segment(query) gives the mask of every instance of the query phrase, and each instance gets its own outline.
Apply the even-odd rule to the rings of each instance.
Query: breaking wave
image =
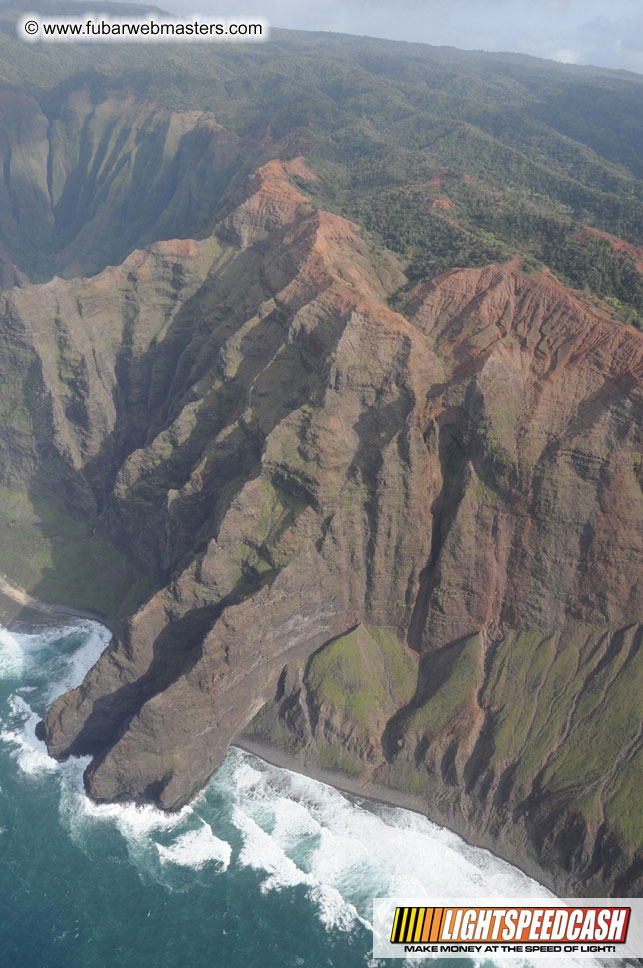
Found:
[[[203,867],[208,863],[213,861],[220,865],[222,872],[228,869],[232,852],[230,844],[214,835],[210,826],[203,820],[201,828],[179,835],[169,848],[157,843],[157,848],[162,863],[171,863],[192,868],[197,870]]]
[[[21,676],[23,668],[23,652],[17,640],[8,630],[0,627],[0,679],[15,679]]]
[[[373,896],[439,896],[443,898],[500,896],[545,897],[549,893],[530,878],[485,850],[471,847],[456,835],[411,812],[345,796],[324,783],[270,765],[241,750],[232,749],[207,790],[179,813],[167,814],[151,806],[94,803],[85,795],[82,776],[89,760],[72,758],[62,765],[50,758],[35,734],[36,724],[53,697],[78,684],[109,642],[110,632],[94,622],[82,621],[70,626],[27,634],[0,631],[0,675],[21,681],[0,705],[0,742],[26,781],[54,784],[61,832],[98,865],[108,857],[126,858],[145,883],[155,882],[170,891],[201,890],[228,878],[251,877],[250,888],[260,895],[303,897],[327,932],[351,933],[370,928]]]

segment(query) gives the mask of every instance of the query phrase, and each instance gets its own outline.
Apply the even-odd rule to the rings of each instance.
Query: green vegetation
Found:
[[[410,654],[391,631],[379,628],[361,626],[333,641],[316,653],[311,661],[307,673],[307,681],[317,703],[328,704],[348,721],[356,723],[364,732],[369,732],[388,710],[392,711],[408,702],[413,693],[417,675],[417,668]]]
[[[566,284],[578,289],[584,289],[610,301],[612,305],[629,322],[643,328],[643,276],[628,253],[615,251],[607,240],[592,237],[567,218],[546,212],[546,206],[517,198],[515,192],[506,192],[496,197],[474,191],[470,186],[462,186],[457,195],[463,218],[473,229],[486,232],[501,240],[510,250],[524,254],[531,266],[547,265]]]
[[[301,540],[294,537],[292,531],[298,517],[307,506],[303,500],[287,491],[275,481],[262,476],[258,478],[248,486],[255,488],[257,516],[245,539],[237,545],[232,557],[232,571],[237,578],[236,595],[242,597],[271,582],[283,567],[288,564],[299,550]]]
[[[325,739],[321,739],[316,743],[320,767],[354,776],[360,776],[364,771],[365,765],[363,760],[358,756],[345,749],[338,743],[333,743]]]
[[[516,254],[522,255],[524,272],[548,267],[566,285],[602,299],[626,322],[643,329],[643,275],[628,252],[615,251],[607,240],[593,237],[577,223],[570,220],[568,206],[555,206],[551,200],[541,196],[537,201],[524,198],[514,190],[489,191],[450,172],[440,178],[448,198],[435,187],[416,186],[373,193],[355,201],[349,213],[381,242],[404,258],[410,285],[394,297],[394,306],[402,305],[400,296],[419,280],[430,278],[453,267],[479,267],[493,262],[504,261]]]
[[[386,246],[409,259],[406,274],[411,282],[432,277],[454,266],[482,266],[494,261],[502,260],[508,254],[503,246],[494,240],[488,240],[456,225],[432,210],[430,198],[418,188],[363,198],[355,204],[352,216],[368,230],[377,234]]]
[[[567,675],[572,672],[565,660],[573,661],[573,647],[556,654],[553,640],[532,632],[513,632],[502,641],[495,656],[485,695],[493,712],[496,726],[493,762],[500,763],[519,760],[518,775],[526,780],[537,771],[545,751],[544,743],[553,742],[562,725],[551,712]],[[522,749],[529,736],[529,749]],[[541,720],[542,712],[546,709],[550,712]],[[540,732],[545,729],[547,739]]]
[[[613,251],[607,241],[578,234],[583,223],[643,246],[643,144],[638,121],[643,82],[637,75],[568,66],[515,55],[487,54],[362,38],[274,31],[270,43],[256,46],[166,45],[161,63],[152,47],[36,45],[28,50],[13,35],[14,14],[9,3],[0,12],[0,86],[28,91],[49,121],[51,146],[58,160],[38,175],[31,193],[13,194],[33,171],[21,171],[18,151],[7,163],[11,201],[21,217],[19,234],[8,221],[0,236],[17,265],[41,279],[57,270],[56,252],[71,244],[91,218],[101,227],[93,246],[103,261],[115,262],[134,246],[162,237],[203,236],[234,207],[247,175],[270,158],[304,154],[319,180],[297,179],[313,203],[361,221],[376,243],[385,244],[402,257],[412,283],[456,266],[478,266],[516,254],[523,256],[527,272],[545,265],[568,284],[607,301],[624,320],[641,326],[643,283],[635,262],[625,253]],[[241,154],[227,134],[217,149],[198,133],[151,123],[145,109],[102,114],[100,105],[133,92],[172,111],[211,111],[222,126],[246,140]],[[89,126],[69,101],[79,89],[95,109]]]
[[[289,729],[281,719],[275,717],[273,708],[267,703],[257,714],[244,731],[247,735],[259,738],[292,755],[301,751],[303,744],[301,737],[295,732]]]
[[[368,762],[372,762],[373,749],[379,750],[383,731],[387,721],[398,709],[410,701],[415,689],[417,677],[417,661],[391,629],[360,625],[344,635],[332,640],[315,653],[306,665],[289,666],[289,682],[304,680],[310,703],[320,718],[314,734],[314,746],[319,764],[325,768],[355,776],[363,774]],[[310,739],[298,715],[293,721],[289,692],[287,703],[281,708],[279,701],[266,704],[255,717],[246,730],[249,736],[257,737],[293,754],[303,751]],[[349,729],[351,736],[350,749],[334,731],[335,727]]]
[[[404,733],[430,737],[438,734],[449,722],[454,721],[465,706],[474,696],[481,677],[482,665],[482,650],[479,635],[472,635],[461,643],[447,648],[454,653],[453,660],[449,666],[448,673],[440,676],[439,685],[434,689],[430,668],[424,670],[430,695],[406,715],[404,722]]]
[[[640,778],[643,772],[643,753],[640,748],[632,756],[630,760],[622,764],[615,778],[605,806],[605,815],[619,830],[627,843],[640,844],[643,840],[643,813],[639,796],[632,796],[632,792],[640,788]]]
[[[28,497],[24,492],[0,488],[0,528],[1,568],[8,578],[43,601],[96,610],[110,618],[131,614],[154,590],[152,583],[135,570],[112,544],[91,534],[86,523],[63,514],[46,502]]]
[[[575,809],[589,822],[598,825],[606,815],[630,843],[639,843],[643,834],[643,814],[638,800],[632,798],[637,765],[640,771],[640,753],[635,742],[640,726],[640,684],[643,679],[643,657],[640,652],[630,654],[632,630],[614,635],[611,642],[603,639],[604,630],[581,628],[560,642],[533,633],[513,632],[497,647],[483,699],[493,713],[495,727],[491,763],[499,771],[513,763],[513,780],[518,788],[528,792],[536,775],[550,796],[573,794]],[[584,664],[577,662],[582,650],[593,657]],[[604,656],[599,643],[607,650]]]
[[[24,384],[17,373],[8,368],[6,373],[0,376],[0,424],[20,431],[27,432],[31,431],[31,416]]]
[[[624,750],[634,745],[640,729],[640,693],[635,684],[643,682],[643,653],[639,650],[623,668],[618,657],[597,666],[591,675],[585,677],[574,711],[574,742],[565,743],[548,765],[543,778],[553,790],[570,788],[578,784],[603,783]]]

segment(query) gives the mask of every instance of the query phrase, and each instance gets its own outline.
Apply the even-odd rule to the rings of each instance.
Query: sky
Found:
[[[569,63],[590,64],[643,73],[643,0],[164,0],[156,0],[159,6],[184,15],[197,11],[210,16],[254,16],[263,18],[276,27],[340,32],[472,49],[521,52]]]

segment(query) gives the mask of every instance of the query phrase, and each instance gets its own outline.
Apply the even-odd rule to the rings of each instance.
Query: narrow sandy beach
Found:
[[[498,846],[485,838],[472,839],[470,832],[452,825],[448,825],[432,815],[431,804],[422,797],[352,777],[347,774],[312,766],[299,757],[282,751],[272,745],[243,734],[234,740],[231,745],[254,755],[272,765],[298,773],[329,785],[352,798],[371,801],[387,807],[399,808],[420,814],[431,822],[456,834],[472,847],[486,850],[520,870],[550,891],[556,894],[549,874],[535,865],[529,865],[509,847],[504,851],[498,850]]]
[[[399,808],[417,813],[440,826],[451,830],[472,846],[487,850],[521,870],[547,888],[554,891],[548,874],[541,869],[525,865],[524,858],[515,855],[513,851],[499,851],[496,844],[485,842],[483,837],[473,841],[469,831],[446,825],[438,818],[432,816],[431,804],[419,796],[385,787],[376,783],[306,763],[301,757],[286,753],[274,746],[246,735],[234,739],[232,745],[253,755],[274,766],[301,774],[331,786],[349,797],[375,802],[386,807]],[[9,581],[4,576],[0,576],[0,624],[8,625],[13,622],[26,625],[57,624],[66,619],[85,618],[97,621],[111,629],[105,617],[91,610],[81,609],[55,603],[44,603]]]
[[[400,791],[396,791],[369,781],[364,781],[346,774],[319,767],[313,768],[298,757],[284,752],[271,745],[246,735],[234,739],[233,746],[250,753],[275,766],[302,774],[331,786],[350,796],[373,801],[392,807],[397,807],[419,813],[426,817],[428,804],[422,797]]]
[[[99,622],[112,630],[109,620],[102,614],[92,610],[79,608],[58,603],[44,603],[10,581],[5,575],[0,575],[0,623],[7,624],[14,622],[18,622],[28,625],[55,624],[60,621],[62,617],[71,618],[85,618]]]

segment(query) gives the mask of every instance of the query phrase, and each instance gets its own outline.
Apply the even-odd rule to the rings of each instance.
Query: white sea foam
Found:
[[[85,619],[76,619],[72,625],[50,629],[47,634],[21,634],[18,639],[24,647],[28,660],[27,671],[33,674],[41,664],[43,651],[47,650],[47,673],[48,681],[47,700],[50,704],[60,695],[80,685],[88,671],[94,666],[109,643],[112,637],[109,629],[97,622]],[[69,639],[83,643],[69,652]],[[56,650],[51,654],[52,647]]]
[[[319,918],[328,930],[334,929],[349,931],[355,927],[355,922],[359,922],[370,931],[372,926],[368,920],[360,916],[355,906],[344,898],[337,889],[326,884],[314,884],[307,892],[308,898],[316,905]]]
[[[470,847],[460,837],[411,812],[370,804],[358,805],[331,787],[301,775],[282,770],[251,760],[248,755],[233,750],[228,756],[219,788],[232,792],[234,803],[231,820],[242,835],[243,844],[237,862],[264,873],[263,892],[307,884],[309,897],[317,907],[319,917],[326,926],[349,930],[357,918],[368,928],[372,896],[394,896],[489,897],[489,893],[541,897],[550,896],[544,888],[490,853]]]
[[[46,669],[52,676],[47,696],[49,702],[69,689],[79,684],[103,651],[111,636],[108,629],[96,622],[80,620],[72,626],[58,627],[44,627],[33,633],[11,633],[0,626],[0,677],[18,677],[23,674],[37,674]],[[12,747],[12,754],[22,772],[30,775],[57,772],[61,765],[48,755],[45,743],[36,738],[35,729],[40,717],[21,696],[39,689],[29,684],[18,688],[15,694],[7,699],[11,721],[0,733],[0,739]],[[65,640],[72,633],[83,643],[71,653],[58,652],[43,658],[43,653]]]
[[[254,789],[259,789],[263,796],[263,790],[265,786],[265,774],[260,770],[252,766],[248,758],[236,758],[234,765],[234,783],[235,791],[240,794],[249,794]],[[232,755],[234,758],[235,754],[233,751]]]
[[[20,695],[14,695],[9,698],[8,703],[11,719],[11,725],[0,732],[0,739],[11,747],[11,754],[16,761],[21,771],[26,774],[32,775],[55,772],[59,769],[59,764],[47,754],[46,745],[35,736],[35,729],[40,717],[34,712]]]
[[[141,862],[144,853],[155,852],[151,837],[154,832],[170,830],[182,824],[193,810],[192,804],[176,814],[168,814],[149,805],[95,803],[84,792],[83,774],[91,758],[72,758],[61,764],[49,756],[45,744],[36,738],[35,729],[40,717],[27,703],[22,695],[39,687],[23,686],[8,701],[10,721],[0,734],[0,738],[11,747],[11,753],[22,772],[33,776],[58,772],[60,788],[59,813],[62,822],[76,843],[87,847],[92,835],[92,826],[97,822],[111,822],[125,839],[132,858]],[[13,668],[35,675],[48,675],[47,702],[78,685],[103,652],[111,637],[110,631],[98,623],[88,620],[80,620],[69,626],[44,628],[36,633],[8,633],[4,629],[0,647],[15,657]],[[79,646],[73,650],[73,642]]]
[[[261,885],[262,893],[303,885],[308,885],[307,897],[316,905],[319,917],[328,929],[335,928],[348,931],[357,920],[368,925],[359,915],[354,905],[346,900],[333,885],[321,883],[314,875],[299,868],[270,834],[266,833],[253,818],[236,806],[232,813],[231,821],[243,836],[243,845],[237,858],[238,863],[267,874]]]
[[[235,806],[232,813],[231,821],[243,835],[243,845],[237,859],[243,865],[269,874],[262,884],[262,891],[295,886],[306,882],[307,876],[284,852],[277,842],[257,824],[255,820]]]
[[[41,677],[44,672],[47,678],[47,698],[50,703],[61,694],[79,685],[110,642],[112,632],[98,622],[77,618],[71,625],[43,627],[36,632],[10,632],[0,626],[0,678],[19,678],[22,674]],[[69,650],[70,639],[81,644],[76,649]],[[35,687],[23,685],[22,692]]]
[[[225,871],[229,866],[232,850],[228,842],[220,839],[214,835],[209,824],[202,820],[200,828],[188,831],[178,836],[170,846],[155,844],[162,863],[171,863],[196,869],[200,869],[210,862],[217,862],[220,870]]]
[[[84,791],[83,774],[91,758],[87,758],[71,758],[63,767],[63,788],[61,792],[60,809],[61,818],[77,842],[82,842],[92,824],[98,821],[113,823],[129,844],[145,842],[154,831],[169,830],[180,825],[191,813],[193,808],[190,804],[178,812],[170,814],[162,811],[151,805],[139,805],[132,803],[117,803],[99,804],[90,799]]]
[[[271,832],[273,839],[285,850],[296,847],[304,838],[321,835],[324,830],[320,824],[302,804],[284,797],[280,797],[270,802],[270,808],[274,821]]]
[[[344,895],[355,896],[365,890],[372,897],[376,891],[382,896],[401,895],[405,896],[438,894],[442,897],[503,895],[545,897],[550,895],[541,885],[490,853],[470,846],[454,833],[439,827],[419,815],[399,809],[356,805],[333,788],[303,776],[266,767],[266,783],[277,783],[280,791],[304,806],[322,827],[318,843],[310,857],[310,870],[320,882],[337,886]]]
[[[90,799],[84,791],[83,773],[91,761],[90,757],[72,758],[62,765],[60,776],[59,815],[61,824],[78,847],[91,857],[97,849],[101,850],[100,858],[104,859],[104,839],[97,836],[98,828],[111,828],[119,834],[126,849],[130,860],[144,879],[150,877],[165,882],[159,871],[160,860],[155,837],[181,827],[192,816],[193,806],[187,806],[180,812],[168,814],[150,805],[139,805],[132,803],[99,804]]]
[[[231,819],[244,838],[238,862],[267,874],[261,890],[280,889],[307,884],[307,896],[316,905],[318,916],[327,929],[353,930],[357,921],[368,929],[373,896],[437,896],[442,898],[506,896],[544,898],[553,896],[544,887],[489,852],[471,846],[455,834],[410,811],[371,804],[358,805],[333,788],[306,777],[261,763],[257,769],[248,755],[232,749],[224,765],[219,788],[227,789],[235,801]],[[519,962],[493,955],[495,968],[533,968],[533,962]],[[600,968],[600,962],[569,959],[570,968]],[[489,960],[476,963],[477,968],[489,965]],[[288,854],[298,857],[296,864]]]
[[[0,626],[0,679],[12,679],[19,678],[22,673],[24,662],[24,655],[19,643],[15,636],[2,626]]]
[[[80,685],[88,671],[94,666],[111,640],[112,634],[110,630],[97,622],[83,619],[76,622],[77,627],[86,631],[86,639],[82,646],[66,657],[67,661],[67,667],[63,676],[54,685],[52,690],[51,699],[55,698],[63,693]]]
[[[237,864],[258,872],[263,892],[303,888],[326,929],[353,930],[357,922],[368,928],[372,896],[485,897],[492,895],[548,897],[548,891],[488,852],[470,847],[459,837],[416,814],[371,803],[358,804],[323,783],[263,763],[248,754],[232,749],[210,789],[216,796],[202,796],[178,813],[170,815],[153,807],[130,804],[96,804],[85,795],[82,775],[90,759],[72,759],[61,765],[50,758],[34,731],[39,717],[22,697],[31,686],[22,687],[9,701],[11,720],[0,736],[9,745],[21,771],[32,775],[56,773],[61,822],[75,842],[88,852],[105,850],[105,839],[96,838],[96,825],[111,825],[124,839],[130,858],[144,877],[152,876],[170,888],[177,884],[177,868],[231,873]],[[83,622],[81,628],[51,629],[38,635],[6,634],[0,641],[0,677],[8,667],[18,675],[26,667],[35,682],[48,675],[48,699],[78,684],[109,642],[110,632],[95,622]],[[74,650],[70,635],[75,635],[80,646]]]

